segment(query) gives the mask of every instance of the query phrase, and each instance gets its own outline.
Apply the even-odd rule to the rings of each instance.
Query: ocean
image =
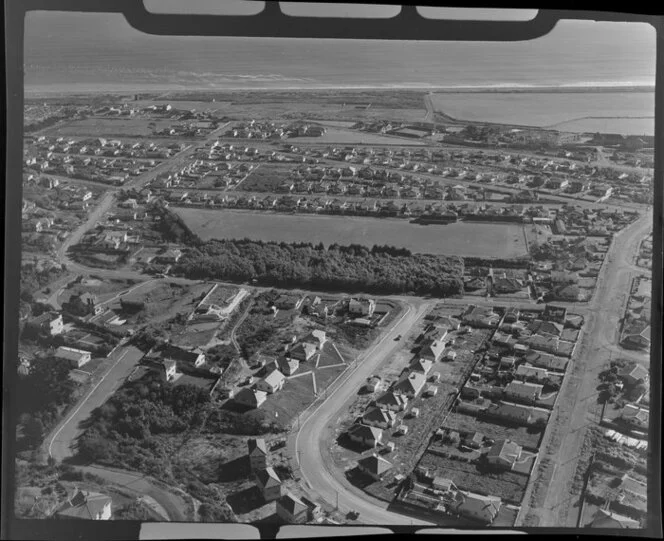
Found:
[[[504,43],[415,42],[316,40],[308,39],[171,37],[146,35],[132,29],[120,14],[38,12],[27,14],[25,31],[25,90],[47,90],[49,86],[104,85],[172,85],[176,87],[219,88],[330,87],[498,87],[655,85],[655,30],[646,24],[608,23],[564,21],[548,35],[533,41]]]
[[[621,123],[635,133],[651,133],[654,120],[654,93],[650,91],[629,95],[628,86],[655,87],[655,30],[644,23],[605,23],[582,21],[562,21],[548,35],[533,41],[503,43],[481,42],[394,42],[387,40],[336,40],[206,37],[171,37],[146,35],[132,29],[120,14],[33,12],[26,17],[24,63],[26,97],[56,93],[115,92],[190,90],[374,88],[436,89],[486,91],[518,89],[533,92],[546,89],[546,93],[530,96],[526,107],[518,106],[519,96],[478,99],[460,104],[450,96],[440,98],[453,113],[460,108],[474,119],[482,108],[491,112],[493,121],[508,121],[517,112],[520,124],[538,125],[575,121],[584,117],[618,116],[636,120]],[[599,87],[613,91],[583,98],[551,98],[550,90],[588,90]],[[592,112],[583,110],[590,99]]]

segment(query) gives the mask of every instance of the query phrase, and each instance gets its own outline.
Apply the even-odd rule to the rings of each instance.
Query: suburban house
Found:
[[[440,359],[445,348],[445,343],[437,340],[428,341],[424,344],[420,350],[419,355],[422,359],[428,360],[432,362],[436,362]]]
[[[529,403],[533,403],[541,397],[543,386],[539,384],[530,383],[513,380],[506,385],[504,392],[505,397],[521,402]]]
[[[281,497],[282,483],[278,476],[272,467],[259,470],[254,475],[257,488],[260,490],[263,497],[266,502],[274,501]]]
[[[205,363],[206,357],[204,353],[197,349],[194,349],[190,351],[180,348],[176,346],[168,345],[161,352],[163,358],[171,359],[184,364],[198,368]]]
[[[265,401],[267,396],[266,392],[260,390],[247,388],[242,388],[234,397],[234,401],[240,404],[254,408],[260,407]]]
[[[515,367],[516,361],[516,357],[512,356],[507,356],[505,357],[501,357],[499,362],[498,369],[499,371],[504,370],[510,370]]]
[[[424,386],[426,382],[426,376],[417,372],[413,372],[400,378],[394,386],[392,390],[395,394],[399,394],[404,395],[410,398],[417,396]]]
[[[401,411],[405,410],[408,402],[408,398],[404,395],[400,394],[396,394],[392,391],[388,391],[375,401],[378,407],[392,411]]]
[[[502,469],[511,470],[515,463],[519,461],[522,453],[522,447],[516,443],[508,439],[502,439],[495,442],[486,455],[487,462]]]
[[[642,349],[646,349],[650,348],[651,342],[651,327],[649,324],[643,325],[639,333],[639,324],[633,326],[637,327],[635,332],[631,329],[632,332],[626,333],[621,342],[625,347],[633,347]]]
[[[375,300],[371,299],[359,298],[353,298],[349,300],[348,310],[351,315],[358,316],[371,317],[375,309]]]
[[[252,439],[247,440],[248,450],[248,456],[251,470],[254,471],[263,470],[267,468],[267,464],[268,452],[265,441],[263,438]]]
[[[281,373],[286,376],[290,376],[294,374],[298,370],[299,366],[299,360],[292,358],[280,358],[277,362],[278,368]]]
[[[307,516],[308,516],[307,520],[311,521],[319,519],[323,514],[323,510],[319,505],[314,502],[303,496],[299,499],[307,506],[308,510]]]
[[[301,342],[290,348],[289,355],[293,358],[301,362],[305,362],[309,360],[316,354],[317,350],[316,346],[314,344]]]
[[[645,429],[647,430],[649,426],[649,410],[645,408],[642,408],[634,404],[628,403],[624,407],[621,413],[620,418],[626,423],[636,428]]]
[[[285,522],[291,524],[303,523],[307,521],[309,509],[307,505],[301,500],[288,491],[286,494],[278,499],[276,503],[276,514]]]
[[[104,310],[103,306],[99,305],[97,297],[89,293],[86,292],[81,294],[71,296],[67,304],[67,308],[68,310],[80,315],[88,315],[90,314],[97,315],[103,312]]]
[[[473,449],[478,449],[481,447],[484,440],[484,435],[480,432],[475,431],[466,434],[462,440],[463,445]]]
[[[84,350],[63,346],[59,346],[55,353],[55,358],[68,361],[72,366],[74,368],[79,368],[91,360],[91,352]]]
[[[532,336],[519,340],[519,344],[523,345],[535,350],[556,354],[559,351],[560,341],[558,337],[552,336],[532,335]]]
[[[97,520],[110,520],[112,515],[111,505],[113,500],[110,497],[100,493],[87,491],[82,491],[77,488],[68,496],[67,500],[62,507],[55,512],[56,517],[62,519]]]
[[[545,320],[565,325],[564,324],[566,320],[567,308],[546,304],[541,317]]]
[[[58,335],[62,333],[64,329],[64,324],[62,316],[63,315],[50,312],[46,312],[31,320],[27,324],[28,327],[41,334],[52,336]]]
[[[462,516],[479,521],[485,524],[491,524],[500,510],[502,503],[500,498],[493,496],[486,496],[463,491],[459,491],[460,499],[454,506],[455,511]]]
[[[624,382],[627,385],[631,386],[636,384],[640,381],[647,382],[649,379],[649,371],[640,364],[636,364],[632,367],[627,367],[617,374]]]
[[[501,318],[501,316],[496,313],[489,307],[479,307],[475,305],[470,305],[463,314],[462,319],[463,323],[480,328],[496,328]]]
[[[528,325],[528,329],[531,334],[537,334],[547,336],[553,336],[560,337],[563,331],[564,325],[560,323],[557,323],[552,321],[534,320]]]
[[[432,361],[420,358],[411,363],[409,369],[413,372],[423,373],[421,374],[427,375],[431,369],[433,365]]]
[[[600,508],[597,512],[593,520],[589,525],[589,527],[594,528],[617,529],[640,529],[641,525],[640,522],[631,518]]]
[[[519,378],[524,379],[533,379],[536,381],[542,381],[548,378],[548,372],[545,368],[535,367],[531,365],[526,363],[519,366],[514,374]]]
[[[373,454],[358,461],[358,469],[372,478],[377,481],[381,479],[387,471],[392,468],[392,464],[383,458]]]
[[[368,426],[363,424],[354,424],[348,431],[348,436],[351,441],[374,448],[377,444],[382,442],[382,430],[375,427]]]
[[[498,404],[490,404],[484,411],[485,415],[502,419],[518,423],[522,425],[528,425],[532,423],[533,417],[533,408],[527,406],[500,401]]]
[[[380,385],[381,381],[381,379],[377,377],[371,377],[373,378],[369,378],[363,387],[365,391],[373,393],[377,391]]]
[[[367,425],[384,429],[393,427],[398,419],[395,412],[377,407],[370,407],[362,417],[362,423]]]
[[[519,310],[515,307],[510,306],[506,308],[505,314],[503,318],[503,323],[508,323],[512,324],[517,322],[519,317]]]
[[[161,359],[145,357],[141,361],[141,363],[158,372],[162,376],[163,380],[169,382],[173,381],[179,377],[177,370],[177,365],[175,361],[168,359]]]
[[[301,340],[302,343],[314,345],[317,350],[320,350],[327,339],[325,331],[319,330],[312,330],[306,337]]]
[[[269,394],[272,394],[278,391],[282,388],[285,381],[285,375],[278,370],[274,370],[265,377],[256,383],[256,388]]]
[[[525,355],[524,360],[530,365],[555,371],[564,372],[569,361],[568,359],[534,351],[530,351]]]

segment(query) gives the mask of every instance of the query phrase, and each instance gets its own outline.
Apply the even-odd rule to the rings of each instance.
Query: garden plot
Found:
[[[434,476],[440,476],[450,479],[461,489],[480,494],[500,497],[504,501],[518,505],[522,500],[528,480],[528,476],[509,471],[498,473],[479,469],[477,465],[463,461],[442,457],[426,451],[419,463],[420,467],[432,470]]]
[[[543,433],[542,429],[519,427],[494,423],[480,420],[472,416],[456,413],[450,413],[446,419],[444,425],[445,428],[459,432],[479,432],[483,434],[487,437],[495,440],[502,439],[509,439],[527,449],[538,449],[541,438]]]

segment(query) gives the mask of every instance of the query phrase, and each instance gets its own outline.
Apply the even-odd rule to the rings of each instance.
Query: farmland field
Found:
[[[517,257],[527,254],[521,225],[512,224],[455,223],[444,225],[422,225],[410,223],[402,219],[383,219],[349,216],[321,216],[276,214],[250,211],[193,209],[175,208],[175,212],[179,214],[190,228],[204,240],[215,239],[237,239],[248,238],[253,240],[322,243],[327,246],[333,243],[346,244],[360,244],[368,246],[388,244],[399,247],[406,247],[414,252],[475,257]]]

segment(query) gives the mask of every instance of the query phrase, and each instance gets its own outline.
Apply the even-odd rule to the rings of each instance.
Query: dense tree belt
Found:
[[[252,280],[263,285],[286,287],[306,287],[312,289],[339,291],[363,291],[377,293],[406,293],[423,294],[444,297],[463,293],[463,275],[464,265],[463,258],[423,254],[413,254],[407,249],[388,246],[375,246],[371,248],[355,244],[346,246],[333,244],[326,248],[322,244],[265,242],[244,239],[240,240],[213,240],[186,250],[178,264],[174,266],[173,273],[182,275],[192,279],[217,279],[242,282]]]

